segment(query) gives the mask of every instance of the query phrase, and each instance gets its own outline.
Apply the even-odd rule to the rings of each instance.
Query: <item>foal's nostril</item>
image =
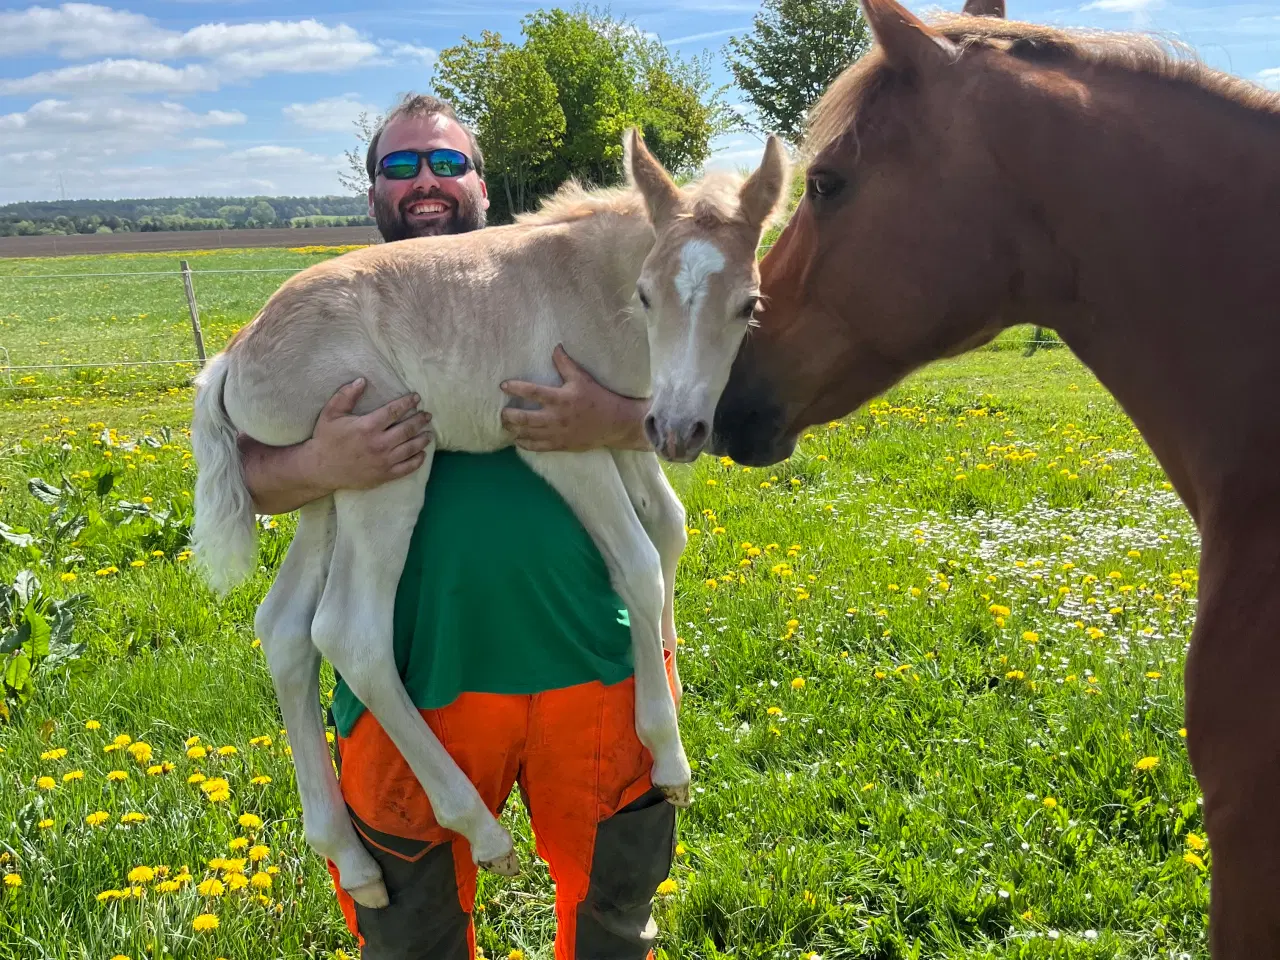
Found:
[[[689,437],[688,445],[692,449],[700,449],[705,443],[709,434],[709,427],[706,421],[700,419],[694,425]]]
[[[659,446],[659,435],[656,422],[656,418],[652,413],[646,416],[643,425],[645,434],[648,441],[656,450]]]

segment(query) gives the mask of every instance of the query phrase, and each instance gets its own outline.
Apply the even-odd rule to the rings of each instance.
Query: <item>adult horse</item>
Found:
[[[1203,791],[1205,821],[1213,852],[1209,941],[1215,958],[1280,958],[1280,714],[1270,675],[1280,661],[1280,477],[1272,467],[1280,436],[1280,280],[1275,233],[1280,197],[1280,96],[1209,69],[1141,36],[1068,32],[985,17],[949,17],[927,26],[894,0],[862,0],[877,46],[836,80],[811,115],[806,191],[796,213],[761,266],[767,309],[741,350],[717,410],[714,445],[743,463],[764,464],[787,457],[804,427],[844,415],[923,364],[986,342],[1009,325],[1030,322],[1050,326],[1113,393],[1139,428],[1186,504],[1203,537],[1199,611],[1186,668],[1186,721],[1191,761]]]

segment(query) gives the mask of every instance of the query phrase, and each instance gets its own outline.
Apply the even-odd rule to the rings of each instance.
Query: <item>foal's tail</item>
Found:
[[[195,488],[195,515],[192,542],[196,561],[210,585],[220,593],[225,593],[253,572],[257,556],[257,534],[252,499],[246,484],[238,444],[238,431],[226,411],[222,395],[231,357],[224,351],[213,358],[198,377],[191,438],[198,470]]]

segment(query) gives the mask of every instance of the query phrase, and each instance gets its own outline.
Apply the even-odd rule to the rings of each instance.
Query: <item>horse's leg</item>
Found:
[[[307,841],[316,852],[336,864],[343,888],[360,904],[374,908],[386,906],[389,898],[378,866],[357,837],[345,807],[327,746],[318,690],[320,655],[311,640],[311,624],[325,584],[335,529],[332,498],[327,497],[302,507],[297,530],[272,586],[255,615],[255,630],[267,659],[292,752]]]
[[[676,661],[677,633],[674,617],[674,588],[678,562],[687,542],[685,509],[666,477],[655,454],[638,451],[611,451],[629,498],[649,538],[659,553],[665,590],[661,630],[664,645],[671,655],[671,668],[677,707],[681,689]]]
[[[415,474],[369,490],[342,490],[334,495],[337,511],[337,534],[328,578],[312,627],[313,641],[389,736],[425,790],[438,825],[462,835],[471,845],[473,860],[482,868],[510,876],[519,871],[511,837],[483,803],[476,789],[441,744],[407,694],[395,665],[393,645],[393,612],[396,593],[416,519],[420,511],[434,448],[429,448],[428,460]]]
[[[1209,937],[1214,960],[1280,956],[1280,820],[1273,809],[1280,792],[1280,710],[1276,706],[1274,667],[1280,659],[1280,595],[1271,583],[1280,564],[1280,517],[1268,524],[1265,514],[1277,512],[1274,504],[1252,512],[1256,528],[1217,530],[1206,522],[1200,571],[1199,608],[1186,668],[1186,720],[1188,749],[1204,798],[1204,818],[1212,855]]]
[[[633,509],[617,467],[609,451],[601,450],[578,453],[537,453],[521,450],[520,456],[563,496],[596,543],[608,566],[614,586],[626,605],[630,619],[635,671],[637,736],[654,757],[652,780],[675,805],[689,804],[690,770],[679,735],[675,706],[663,663],[661,627],[664,592],[661,558]]]

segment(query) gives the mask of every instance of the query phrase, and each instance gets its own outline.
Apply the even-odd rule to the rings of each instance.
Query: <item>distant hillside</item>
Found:
[[[20,202],[0,206],[0,236],[55,235],[182,230],[214,230],[294,227],[298,228],[370,225],[365,198],[350,196],[302,197],[258,197],[206,197],[118,200],[83,200]]]

